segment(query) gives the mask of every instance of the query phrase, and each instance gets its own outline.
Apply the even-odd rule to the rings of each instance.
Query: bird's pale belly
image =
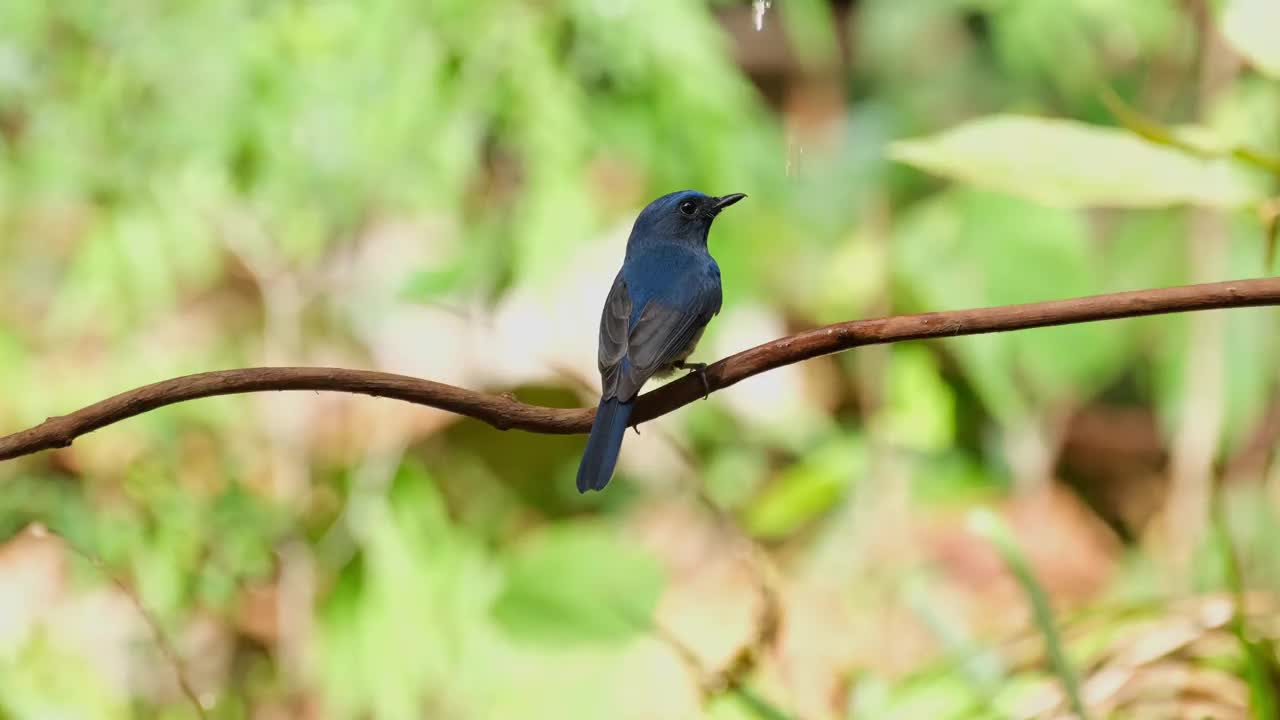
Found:
[[[670,375],[675,371],[674,364],[681,363],[693,353],[705,330],[705,325],[697,331],[686,348],[679,352],[672,358],[672,362],[659,368],[654,372],[653,377],[662,378]]]

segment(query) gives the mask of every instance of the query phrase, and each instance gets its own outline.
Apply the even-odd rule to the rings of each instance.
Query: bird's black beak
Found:
[[[714,212],[718,214],[722,210],[727,207],[734,204],[748,196],[742,193],[733,193],[717,198],[711,206]]]

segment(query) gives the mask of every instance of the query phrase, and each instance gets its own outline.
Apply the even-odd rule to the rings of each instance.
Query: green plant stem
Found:
[[[971,527],[994,546],[1026,595],[1032,609],[1035,622],[1044,639],[1047,652],[1054,672],[1059,679],[1072,710],[1080,720],[1088,720],[1089,716],[1082,698],[1078,678],[1067,657],[1053,617],[1053,612],[1046,592],[1036,578],[1018,544],[1001,520],[993,513],[987,510],[976,511],[971,521]]]
[[[1110,87],[1104,87],[1101,94],[1102,102],[1124,128],[1151,142],[1180,150],[1202,158],[1230,158],[1266,171],[1280,178],[1280,157],[1250,147],[1234,146],[1222,149],[1208,148],[1177,137],[1170,129],[1140,113],[1129,105]]]
[[[1222,553],[1223,566],[1227,587],[1232,597],[1233,609],[1230,628],[1244,655],[1245,667],[1245,679],[1249,687],[1250,715],[1254,720],[1271,720],[1280,716],[1280,704],[1273,681],[1277,673],[1277,666],[1274,650],[1266,639],[1253,639],[1248,629],[1245,613],[1245,595],[1243,575],[1233,540],[1229,531],[1219,492],[1212,502],[1212,528],[1217,537]]]

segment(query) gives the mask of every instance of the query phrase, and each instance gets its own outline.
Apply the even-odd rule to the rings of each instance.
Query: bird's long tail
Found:
[[[589,490],[602,490],[610,481],[635,401],[625,402],[613,399],[602,399],[598,407],[583,457],[577,473],[577,488],[581,494]]]

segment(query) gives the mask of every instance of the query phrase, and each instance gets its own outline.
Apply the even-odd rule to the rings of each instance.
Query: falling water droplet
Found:
[[[772,4],[772,0],[753,0],[753,13],[754,27],[757,32],[762,31],[764,24],[764,17],[767,10],[771,8]]]
[[[785,136],[786,145],[785,176],[790,177],[794,176],[794,168],[796,156],[795,150],[798,144],[792,129],[788,129]]]

